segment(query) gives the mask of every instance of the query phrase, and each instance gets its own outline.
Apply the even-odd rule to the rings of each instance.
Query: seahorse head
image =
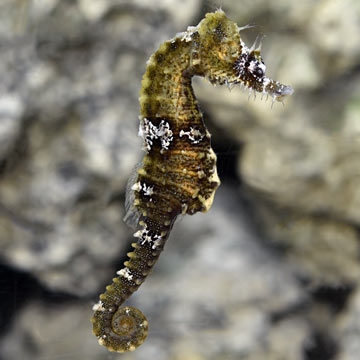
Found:
[[[197,30],[199,34],[198,46],[194,48],[201,53],[201,60],[203,72],[201,75],[205,75],[212,83],[221,84],[240,84],[252,91],[256,91],[271,96],[274,100],[281,101],[287,96],[293,93],[291,86],[284,85],[266,76],[266,66],[260,54],[260,46],[256,46],[248,47],[241,38],[240,33],[244,28],[239,28],[236,23],[227,18],[223,11],[219,10],[215,12],[207,14],[204,20],[198,25]]]

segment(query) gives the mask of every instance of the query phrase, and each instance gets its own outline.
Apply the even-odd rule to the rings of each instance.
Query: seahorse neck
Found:
[[[161,45],[158,51],[153,54],[149,60],[147,68],[143,77],[142,86],[139,99],[141,108],[141,115],[143,118],[158,119],[168,119],[175,120],[177,124],[186,123],[190,120],[195,122],[200,121],[201,116],[191,84],[191,80],[194,73],[191,63],[191,45],[176,38],[172,40]]]

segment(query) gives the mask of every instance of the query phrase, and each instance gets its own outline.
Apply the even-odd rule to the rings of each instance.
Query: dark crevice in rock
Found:
[[[223,133],[222,129],[218,127],[217,128],[216,124],[209,119],[204,118],[207,125],[209,131],[212,135],[211,142],[212,147],[214,151],[217,156],[217,169],[219,177],[222,182],[227,181],[238,185],[240,180],[237,173],[237,165],[239,153],[241,152],[241,146],[232,138]]]
[[[15,315],[20,313],[22,307],[33,300],[40,300],[51,304],[64,304],[78,300],[80,299],[75,296],[60,292],[52,292],[46,289],[31,275],[22,271],[14,269],[3,264],[0,264],[1,293],[0,308],[0,333],[1,335],[8,330],[11,323]]]
[[[239,150],[240,146],[233,141],[229,141],[221,142],[213,141],[212,145],[217,156],[217,168],[219,177],[221,181],[227,181],[233,183],[239,183],[239,179],[236,173],[236,167]]]
[[[8,219],[9,221],[23,229],[29,230],[29,231],[40,234],[45,233],[52,231],[52,226],[49,224],[29,218],[24,217],[17,213],[0,202],[0,216]]]
[[[318,287],[311,292],[312,297],[316,301],[328,305],[336,313],[340,312],[346,307],[350,294],[352,293],[353,287],[344,285],[340,287],[335,287],[323,285]]]
[[[327,334],[320,332],[314,332],[311,337],[304,346],[303,355],[305,360],[330,360],[334,359],[338,351],[338,347],[334,340]]]
[[[308,299],[304,299],[304,300],[298,302],[290,305],[292,306],[285,308],[284,308],[279,311],[274,312],[270,314],[270,322],[274,324],[278,323],[293,316],[302,315],[306,314],[307,310],[308,311],[311,304]]]

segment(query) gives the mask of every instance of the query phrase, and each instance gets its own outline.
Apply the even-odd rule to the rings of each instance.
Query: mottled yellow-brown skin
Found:
[[[93,331],[100,343],[110,350],[119,352],[132,351],[144,341],[147,335],[148,325],[146,318],[138,309],[126,307],[121,309],[121,304],[136,290],[148,275],[162,250],[177,216],[182,213],[193,214],[199,211],[208,211],[212,204],[215,192],[220,183],[216,169],[216,156],[211,148],[210,135],[206,128],[191,85],[192,77],[196,75],[204,77],[217,84],[236,84],[240,83],[253,90],[265,93],[278,100],[291,93],[292,89],[265,77],[265,66],[262,61],[258,50],[249,50],[241,40],[238,26],[226,17],[221,10],[206,15],[197,27],[188,28],[187,32],[179,34],[173,39],[166,42],[150,57],[146,71],[143,77],[139,100],[141,108],[139,135],[143,137],[146,154],[128,195],[128,217],[133,217],[140,228],[134,235],[138,240],[119,274],[100,297],[99,303],[94,306]]]

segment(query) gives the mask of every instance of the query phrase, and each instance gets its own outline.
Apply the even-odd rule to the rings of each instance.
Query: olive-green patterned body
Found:
[[[148,325],[146,318],[140,311],[134,308],[120,306],[140,285],[148,275],[162,250],[177,216],[182,213],[193,214],[199,211],[208,211],[212,204],[215,192],[220,183],[216,168],[216,156],[211,147],[210,135],[206,128],[193,91],[191,83],[193,75],[207,78],[212,84],[241,84],[249,89],[269,95],[275,100],[281,101],[287,95],[292,93],[292,88],[265,77],[265,65],[261,58],[259,49],[248,48],[240,38],[240,28],[225,16],[224,12],[219,10],[213,13],[207,14],[197,27],[189,27],[186,32],[178,34],[175,38],[166,42],[150,57],[146,71],[143,77],[139,100],[141,109],[139,135],[143,138],[143,144],[146,154],[134,180],[130,185],[127,195],[128,212],[127,219],[135,218],[136,225],[140,228],[134,235],[138,240],[133,245],[134,251],[128,254],[130,258],[117,273],[119,275],[100,297],[100,301],[94,306],[93,331],[100,343],[110,350],[119,352],[132,351],[144,341],[147,335]]]

